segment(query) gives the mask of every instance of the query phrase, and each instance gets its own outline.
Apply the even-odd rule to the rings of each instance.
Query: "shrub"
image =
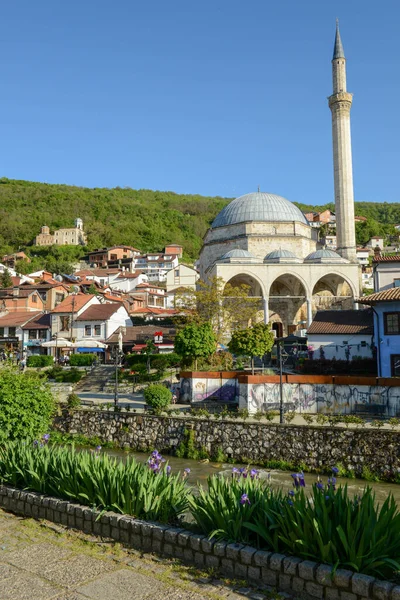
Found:
[[[152,384],[147,387],[144,391],[144,396],[146,403],[157,411],[165,409],[171,402],[172,396],[172,392],[167,388],[163,385],[159,384]]]
[[[125,365],[135,370],[134,365],[137,365],[139,363],[146,365],[147,359],[145,355],[129,354],[125,356],[124,361]],[[180,363],[180,356],[175,353],[171,353],[162,355],[162,359],[165,359],[167,367],[173,367]],[[153,362],[161,358],[161,355],[155,354],[150,356],[150,363],[153,367]]]
[[[73,410],[81,406],[81,400],[77,394],[72,393],[68,395],[67,402],[67,406],[69,410]]]
[[[284,416],[285,416],[285,420],[287,423],[291,423],[291,421],[295,418],[296,414],[294,411],[289,411],[287,412],[286,412]]]
[[[48,430],[55,407],[54,399],[50,389],[43,376],[35,372],[20,373],[17,369],[10,367],[0,368],[0,436],[11,439],[37,436]]]
[[[164,372],[168,365],[168,362],[164,355],[157,358],[158,359],[153,360],[151,364],[152,368],[156,369],[157,373],[161,375]]]
[[[64,369],[59,366],[55,366],[46,373],[49,378],[54,380],[59,383],[76,383],[80,381],[83,375],[83,373],[76,368],[68,369]]]
[[[314,420],[314,416],[308,413],[305,413],[301,415],[304,420],[309,425],[311,425],[312,424]]]
[[[83,354],[72,354],[71,353],[69,362],[70,366],[90,366],[94,363],[96,359],[96,355],[94,354],[89,353],[85,353]]]
[[[53,357],[48,355],[32,355],[28,357],[27,362],[27,366],[30,367],[43,367],[53,365],[54,361]]]
[[[142,464],[129,457],[124,462],[100,453],[100,446],[95,452],[81,451],[77,453],[73,447],[64,447],[48,446],[45,439],[35,444],[19,441],[0,444],[0,482],[77,502],[99,509],[132,515],[136,517],[168,523],[176,523],[177,517],[187,509],[189,489],[185,486],[185,479],[178,475],[170,475],[167,464],[161,462],[162,458],[157,452],[153,452],[148,463]]]

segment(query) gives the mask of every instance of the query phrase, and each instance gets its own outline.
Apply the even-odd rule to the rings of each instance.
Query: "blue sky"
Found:
[[[354,93],[352,124],[355,195],[357,201],[399,201],[400,153],[398,140],[400,128],[400,46],[398,42],[399,0],[338,0],[334,3],[318,0],[155,0],[57,0],[13,0],[2,5],[0,118],[1,122],[0,176],[94,187],[124,186],[233,197],[258,189],[283,195],[294,201],[320,205],[333,200],[333,185],[330,113],[326,99],[331,93],[331,62],[336,16],[339,20],[348,66],[348,90]]]

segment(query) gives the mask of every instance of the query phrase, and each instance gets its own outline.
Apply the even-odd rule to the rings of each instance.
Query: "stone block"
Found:
[[[256,581],[258,582],[261,578],[261,568],[259,567],[249,566],[248,569],[248,579],[251,581]]]
[[[75,505],[75,516],[81,518],[83,518],[83,512],[85,509],[85,508],[79,505]]]
[[[219,568],[220,564],[220,560],[217,556],[209,554],[208,553],[205,557],[205,561],[206,567],[211,568]]]
[[[111,527],[111,537],[116,541],[120,541],[120,530],[118,527],[112,526]]]
[[[372,587],[373,595],[374,600],[389,600],[390,594],[394,586],[395,585],[387,581],[381,581],[375,580]]]
[[[223,542],[216,542],[214,545],[213,550],[213,554],[219,557],[223,557],[225,556],[226,548],[227,544]]]
[[[83,530],[84,522],[83,517],[75,517],[76,528],[80,530]],[[94,527],[94,523],[92,529],[93,532]]]
[[[194,554],[192,549],[188,548],[184,548],[184,553],[183,555],[184,561],[188,563],[192,563],[193,562],[193,558]]]
[[[61,512],[61,524],[65,526],[67,526],[68,522],[68,514],[67,516],[66,512]]]
[[[358,573],[354,573],[351,580],[351,591],[356,594],[365,597],[369,597],[371,588],[376,578]]]
[[[237,577],[241,579],[247,579],[248,569],[247,565],[240,563],[242,562],[237,562],[233,561],[235,577]]]
[[[25,504],[23,500],[18,500],[17,503],[16,509],[19,514],[24,514],[25,508]]]
[[[101,535],[101,530],[102,526],[100,522],[94,522],[93,525],[93,534],[97,535]],[[82,527],[83,529],[83,525],[82,523]]]
[[[73,514],[69,514],[67,515],[68,523],[68,527],[75,528],[75,515]]]
[[[181,547],[177,545],[174,546],[173,555],[174,557],[179,559],[183,559],[183,555],[184,549]]]
[[[53,521],[54,519],[54,510],[52,508],[48,507],[46,510],[46,519],[50,521]],[[29,506],[30,509],[30,505],[25,505],[28,506]]]
[[[7,492],[7,496],[12,498],[13,496],[13,492],[14,494],[15,489],[11,487],[8,487],[6,488]]]
[[[180,532],[177,537],[178,545],[179,545],[185,548],[189,545],[190,541],[191,533],[189,532]]]
[[[107,523],[101,523],[101,535],[104,537],[109,538],[111,533],[111,529],[109,524]],[[84,521],[84,528],[86,524]]]
[[[66,511],[68,515],[75,515],[75,505],[70,503],[67,506],[67,511]]]
[[[38,506],[38,517],[41,519],[45,519],[46,517],[46,508],[45,508],[42,506]],[[68,515],[65,516],[68,517]]]
[[[293,557],[286,557],[283,561],[283,573],[294,576],[298,575],[297,574],[297,572],[298,564],[303,561],[299,558]]]
[[[278,577],[278,589],[283,591],[287,591],[291,590],[291,582],[292,578],[291,576],[286,574],[280,573]]]
[[[324,586],[332,586],[333,584],[333,568],[328,565],[326,565],[322,564],[324,565],[320,565],[317,567],[316,576],[316,582]]]
[[[335,588],[329,588],[329,587],[325,589],[325,600],[339,600],[339,590],[338,590]]]
[[[277,571],[273,570],[270,569],[266,567],[262,567],[261,572],[261,576],[263,583],[270,586],[275,587],[277,586],[278,576],[278,575]]]
[[[305,588],[307,594],[314,598],[322,599],[323,597],[324,591],[324,587],[323,586],[313,582],[307,580]]]
[[[241,550],[245,547],[241,544],[237,543],[231,543],[233,544],[228,544],[225,551],[226,553],[226,557],[236,562],[236,561],[240,561],[240,554]]]
[[[151,552],[152,548],[152,540],[150,536],[143,536],[142,539],[142,550],[145,552]]]
[[[170,528],[165,531],[165,535],[164,536],[165,542],[173,544],[175,544],[177,539],[178,531],[180,531],[176,528]]]
[[[129,542],[129,537],[130,535],[128,531],[124,529],[119,528],[120,543],[121,542],[127,545]]]
[[[292,591],[297,592],[301,592],[304,590],[305,582],[304,580],[299,577],[294,576],[292,579],[291,585],[292,587]]]
[[[193,550],[197,552],[201,551],[201,545],[202,541],[205,537],[206,536],[196,534],[192,534],[190,538],[190,546]]]
[[[129,542],[134,548],[141,549],[142,547],[142,540],[141,536],[133,533],[130,534]]]
[[[269,559],[272,554],[271,552],[263,551],[257,551],[254,556],[253,559],[255,566],[262,567],[267,567],[269,563]]]
[[[151,539],[154,527],[154,526],[148,523],[142,523],[141,528],[141,530],[143,538],[147,538]]]
[[[60,511],[56,510],[54,510],[53,513],[53,519],[56,524],[61,523],[61,515]]]
[[[233,575],[234,573],[234,562],[230,559],[226,558],[222,558],[221,561],[221,569],[223,573],[229,575]]]
[[[68,504],[70,504],[66,501],[60,501],[58,504],[58,508],[57,508],[60,512],[65,513],[66,513]],[[36,504],[36,500],[34,503]]]
[[[25,513],[24,513],[26,517],[32,516],[32,505],[27,503],[25,505]],[[53,520],[52,518],[51,520]]]
[[[162,541],[160,540],[155,540],[153,539],[151,544],[151,548],[152,552],[154,552],[160,554],[162,550]]]
[[[215,540],[204,537],[201,542],[201,547],[202,551],[208,554],[212,553],[214,544],[215,544]]]
[[[157,540],[161,541],[164,540],[164,536],[165,532],[167,529],[167,527],[166,527],[158,525],[153,529],[153,540]]]
[[[273,570],[280,571],[282,570],[283,562],[286,557],[285,555],[275,553],[270,556],[269,563],[269,567]]]
[[[392,589],[391,594],[391,600],[400,600],[400,586],[396,586]]]
[[[353,572],[347,570],[341,569],[337,569],[334,574],[333,578],[333,582],[337,587],[350,589],[351,585],[351,578],[353,574]]]
[[[113,514],[110,518],[110,524],[112,528],[115,527],[119,527],[119,522],[122,516],[123,515]]]
[[[169,543],[164,543],[163,550],[163,554],[167,556],[173,556],[173,545]]]
[[[346,591],[342,590],[344,591],[340,591],[340,596],[341,600],[357,600],[357,596],[354,594],[350,592]]]
[[[194,552],[194,562],[196,566],[201,568],[204,567],[205,561],[205,555],[200,552]],[[397,599],[395,600],[400,600],[400,599],[395,598]]]
[[[128,530],[130,526],[131,522],[131,519],[126,517],[122,516],[120,520],[119,521],[119,527],[125,530]]]
[[[256,549],[250,546],[244,546],[240,551],[240,559],[243,564],[250,565],[252,564],[252,559],[256,552]]]
[[[313,581],[315,577],[315,572],[318,564],[312,561],[301,561],[298,565],[298,570],[299,576],[303,579],[310,581]]]

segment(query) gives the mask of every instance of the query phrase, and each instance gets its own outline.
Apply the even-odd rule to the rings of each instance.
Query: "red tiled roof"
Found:
[[[84,307],[89,301],[96,296],[92,294],[87,294],[80,293],[76,294],[67,296],[64,300],[53,309],[52,313],[69,313],[73,311],[71,310],[77,311]]]
[[[143,272],[142,270],[137,270],[133,272],[122,271],[118,276],[118,278],[136,278],[140,275],[144,273]]]
[[[11,312],[1,317],[0,318],[0,327],[9,326],[15,326],[22,325],[31,320],[39,316],[43,316],[43,313],[36,311],[14,311],[16,312]]]
[[[27,323],[21,328],[24,329],[43,329],[50,328],[51,326],[51,317],[50,313],[41,313]]]
[[[147,307],[143,308],[138,308],[131,311],[131,314],[145,313],[148,314],[154,314],[158,315],[163,314],[170,315],[174,315],[179,313],[179,311],[175,309],[169,309],[150,307]]]
[[[374,263],[387,262],[400,262],[400,255],[376,255],[378,256],[374,256],[373,261]]]
[[[373,315],[372,310],[365,310],[322,310],[317,312],[307,333],[310,335],[316,334],[323,335],[342,334],[363,335],[373,335]]]
[[[73,274],[80,277],[83,276],[94,276],[103,277],[107,275],[116,274],[122,271],[118,268],[111,269],[103,268],[105,269],[99,268],[95,268],[93,269],[84,269],[76,272]]]
[[[118,303],[112,302],[114,303],[102,304],[97,304],[89,306],[89,307],[75,319],[78,321],[105,321],[109,319],[115,312],[121,308]]]
[[[358,299],[357,302],[368,305],[372,305],[378,302],[389,302],[400,301],[400,287],[395,287],[397,288],[392,288],[366,296],[364,296]]]

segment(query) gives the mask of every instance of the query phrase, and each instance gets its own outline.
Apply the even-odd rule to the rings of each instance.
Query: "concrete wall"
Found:
[[[343,334],[337,335],[331,334],[327,335],[317,334],[308,334],[308,347],[313,347],[315,360],[320,358],[319,350],[322,345],[326,359],[331,359],[346,360],[346,348],[350,348],[350,358],[357,356],[365,358],[372,358],[373,354],[373,344],[371,335],[365,335]]]

